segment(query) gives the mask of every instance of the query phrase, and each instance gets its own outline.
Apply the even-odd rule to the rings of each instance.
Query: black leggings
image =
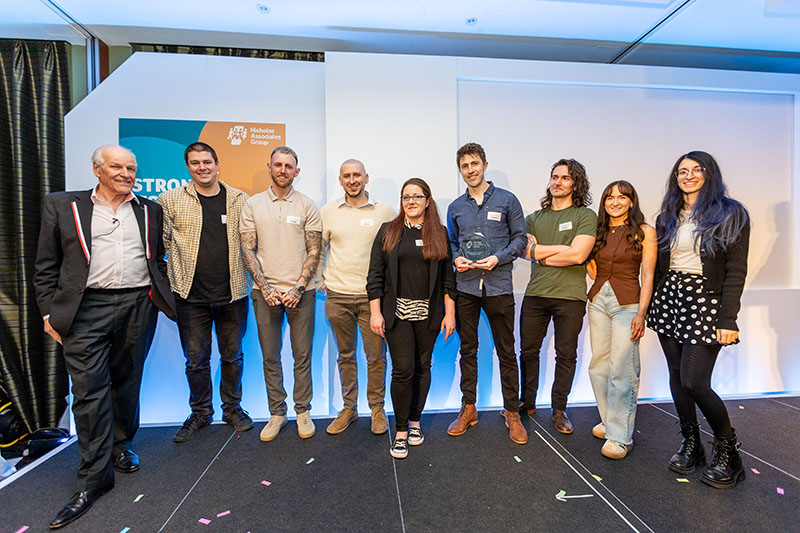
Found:
[[[721,345],[699,345],[683,344],[672,337],[660,333],[658,336],[668,364],[671,394],[681,423],[697,423],[695,404],[699,407],[717,438],[726,438],[733,436],[730,420],[724,403],[711,388],[711,376]]]

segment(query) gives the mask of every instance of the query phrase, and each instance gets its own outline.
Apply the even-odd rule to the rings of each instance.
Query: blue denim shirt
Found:
[[[460,250],[460,240],[475,232],[479,232],[486,236],[492,246],[492,252],[499,260],[498,265],[492,270],[472,269],[465,272],[456,272],[457,290],[480,297],[484,289],[487,296],[513,294],[512,273],[513,261],[523,254],[527,245],[527,238],[523,211],[520,202],[513,193],[496,187],[489,181],[489,188],[484,192],[483,203],[479,206],[467,191],[448,206],[447,223],[449,238],[453,259],[463,255]]]

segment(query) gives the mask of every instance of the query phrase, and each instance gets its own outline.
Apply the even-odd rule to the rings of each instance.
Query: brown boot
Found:
[[[509,436],[514,443],[521,444],[526,444],[528,440],[527,432],[523,425],[522,425],[519,413],[503,410],[502,414],[505,418],[505,422],[506,426],[509,430]]]
[[[469,427],[475,425],[478,421],[477,412],[474,404],[463,404],[458,416],[449,426],[447,431],[448,435],[455,436],[464,435]]]
[[[565,411],[556,409],[552,409],[552,413],[551,417],[554,423],[554,426],[557,431],[564,434],[569,434],[573,433],[574,428]]]

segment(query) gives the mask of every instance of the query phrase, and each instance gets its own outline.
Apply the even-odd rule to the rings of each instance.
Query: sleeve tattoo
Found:
[[[306,286],[315,273],[321,257],[322,240],[320,231],[305,231],[305,244],[307,252],[307,256],[302,266],[300,278],[296,284]]]
[[[250,273],[255,283],[261,290],[265,298],[270,295],[276,290],[268,281],[263,271],[260,263],[255,252],[257,245],[257,235],[255,231],[249,232],[241,232],[241,244],[243,261],[247,269]]]

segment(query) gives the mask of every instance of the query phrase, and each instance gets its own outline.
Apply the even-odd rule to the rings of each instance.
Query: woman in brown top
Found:
[[[588,370],[602,421],[591,430],[594,436],[606,440],[600,452],[610,459],[621,459],[625,457],[632,444],[640,372],[639,339],[644,335],[645,319],[652,292],[657,250],[655,229],[644,223],[637,193],[629,182],[620,180],[609,184],[602,194],[598,216],[597,239],[586,268],[594,282],[589,292],[588,312],[593,356]]]

